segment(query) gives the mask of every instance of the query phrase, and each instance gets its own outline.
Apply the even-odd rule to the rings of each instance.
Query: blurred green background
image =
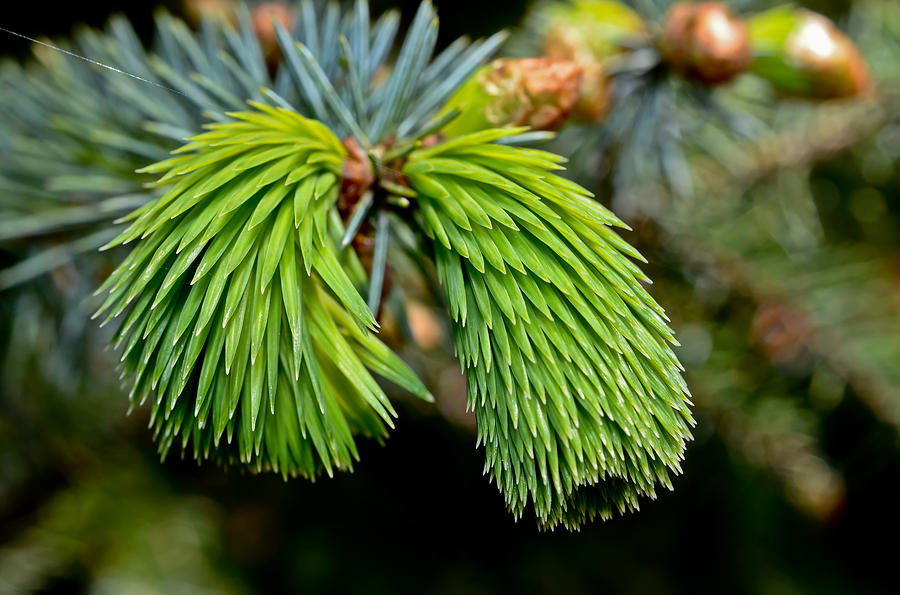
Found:
[[[895,564],[900,518],[895,502],[900,486],[900,359],[900,206],[900,111],[894,90],[888,89],[877,113],[846,106],[789,105],[769,116],[780,135],[767,145],[757,141],[749,176],[725,175],[691,152],[702,192],[689,201],[667,204],[663,215],[633,214],[628,238],[648,256],[654,295],[672,317],[700,421],[676,488],[636,514],[589,526],[578,533],[539,533],[528,519],[516,523],[503,508],[502,498],[482,474],[483,454],[475,449],[471,418],[464,413],[464,386],[448,348],[447,327],[433,320],[431,304],[422,305],[422,325],[438,335],[403,349],[438,397],[437,408],[400,400],[400,420],[385,447],[363,441],[356,473],[310,482],[239,473],[172,457],[160,464],[143,409],[126,416],[127,403],[116,381],[114,354],[103,351],[107,333],[90,330],[89,309],[82,301],[94,274],[72,263],[27,286],[0,295],[0,593],[525,593],[897,593]],[[29,36],[66,36],[77,22],[100,27],[112,12],[125,12],[142,34],[151,35],[153,10],[160,4],[179,15],[180,2],[84,2],[51,8],[37,1],[0,23]],[[882,9],[884,3],[823,0],[803,3],[845,25],[860,6],[874,11],[884,36],[859,40],[879,80],[889,80],[900,71],[898,10]],[[524,0],[485,2],[437,2],[444,44],[462,33],[480,36],[522,22],[529,5]],[[10,36],[0,36],[2,52],[25,59],[30,45]],[[399,4],[408,20],[417,3],[375,1],[372,14]],[[766,149],[783,159],[764,170]],[[18,255],[0,251],[0,266],[14,262]]]

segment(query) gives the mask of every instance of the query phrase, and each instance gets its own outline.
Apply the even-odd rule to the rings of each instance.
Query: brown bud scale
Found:
[[[696,4],[679,2],[672,5],[665,20],[658,45],[662,59],[670,68],[689,78],[708,84],[717,84],[729,81],[748,67],[751,57],[750,46],[746,27],[741,20],[731,15],[727,7],[721,2],[704,2]]]

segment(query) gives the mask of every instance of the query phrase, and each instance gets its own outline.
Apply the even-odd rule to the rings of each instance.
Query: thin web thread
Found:
[[[70,51],[11,30],[4,27],[0,26],[0,31],[2,31],[18,37],[84,61],[96,66],[107,69],[116,73],[124,75],[140,81],[180,95],[186,97],[187,95],[178,90],[114,67]],[[384,168],[399,174],[400,170],[394,170],[384,165]]]
[[[183,96],[187,96],[184,93],[172,88],[153,81],[89,58],[53,45],[0,26],[0,30],[15,36],[79,59],[89,63],[132,78]]]

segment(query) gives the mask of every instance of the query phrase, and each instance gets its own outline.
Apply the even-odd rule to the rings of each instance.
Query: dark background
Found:
[[[87,25],[93,27],[103,27],[110,14],[119,13],[127,15],[137,31],[147,40],[152,33],[154,11],[162,7],[177,15],[182,14],[182,3],[178,0],[137,0],[126,2],[107,0],[96,0],[84,2],[36,2],[36,9],[21,5],[17,11],[4,11],[0,26],[31,37],[55,37],[69,35],[75,25]],[[528,0],[500,0],[489,2],[480,2],[476,0],[434,1],[440,16],[440,44],[445,44],[463,34],[479,37],[489,35],[500,29],[520,22],[529,4]],[[389,0],[374,0],[369,3],[372,14],[377,15],[389,8],[396,7],[403,11],[404,23],[409,21],[419,3],[414,0],[393,1]],[[6,54],[13,53],[21,57],[28,53],[28,42],[3,33],[0,37],[0,52]]]

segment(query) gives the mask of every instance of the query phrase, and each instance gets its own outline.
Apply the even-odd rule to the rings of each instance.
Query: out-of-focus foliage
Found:
[[[897,192],[897,127],[900,116],[897,61],[886,58],[887,48],[897,48],[898,9],[888,3],[860,2],[850,20],[852,38],[860,40],[876,81],[877,96],[856,103],[813,105],[791,101],[771,110],[754,109],[766,125],[746,139],[734,139],[709,122],[695,120],[689,155],[691,191],[672,196],[664,181],[649,175],[644,183],[631,185],[621,204],[637,204],[647,225],[657,226],[650,259],[674,258],[691,290],[677,289],[678,300],[708,305],[681,320],[692,308],[678,309],[676,327],[686,325],[689,331],[682,339],[691,384],[702,410],[715,419],[724,439],[752,463],[771,471],[784,484],[787,495],[815,517],[828,518],[844,506],[842,478],[823,452],[820,419],[846,398],[858,398],[879,419],[895,426],[900,399],[895,363],[900,355],[900,303],[897,298],[896,247],[896,211],[887,198]],[[738,118],[754,89],[739,83],[722,93],[722,102],[742,98],[730,108]]]
[[[257,591],[421,592],[426,585],[436,592],[809,593],[892,593],[894,553],[877,537],[900,529],[893,496],[900,487],[897,406],[898,312],[897,257],[900,130],[896,83],[900,78],[900,8],[890,0],[865,0],[851,3],[817,2],[849,35],[869,62],[877,95],[866,103],[777,103],[768,87],[740,77],[708,102],[680,79],[659,83],[658,104],[631,101],[607,125],[635,133],[619,146],[605,129],[580,124],[562,131],[563,149],[582,147],[569,169],[600,196],[615,182],[614,208],[636,231],[627,236],[648,258],[655,296],[671,315],[699,419],[697,442],[674,492],[644,507],[641,515],[591,527],[578,535],[536,535],[528,524],[515,525],[485,503],[498,496],[477,473],[480,455],[466,452],[472,434],[447,430],[443,420],[407,403],[413,417],[398,427],[388,454],[371,448],[356,475],[314,485],[246,478],[171,460],[159,471],[152,451],[120,464],[111,454],[149,445],[141,415],[125,419],[122,396],[111,384],[113,358],[100,350],[107,337],[77,331],[91,311],[80,300],[110,264],[76,258],[23,289],[0,295],[3,371],[0,375],[0,516],[3,528],[3,579],[60,591],[104,584],[111,571],[150,592],[173,592],[172,574],[216,591],[239,590],[243,580]],[[409,243],[409,267],[396,272],[383,332],[420,372],[438,400],[438,411],[467,428],[463,385],[449,353],[449,327],[433,315],[441,306],[416,270],[416,247]],[[161,535],[172,555],[183,550],[191,568],[173,562],[165,576],[132,557],[147,535]],[[102,515],[60,520],[61,502],[102,501]],[[371,536],[402,535],[380,548]]]
[[[240,593],[245,591],[221,560],[219,515],[214,505],[205,499],[174,493],[140,460],[133,458],[123,461],[127,466],[104,465],[102,472],[88,473],[35,510],[36,522],[0,549],[0,593],[21,593],[62,588],[68,578],[77,573],[89,577],[85,586],[92,592],[107,594],[149,592],[172,594],[217,593]]]

